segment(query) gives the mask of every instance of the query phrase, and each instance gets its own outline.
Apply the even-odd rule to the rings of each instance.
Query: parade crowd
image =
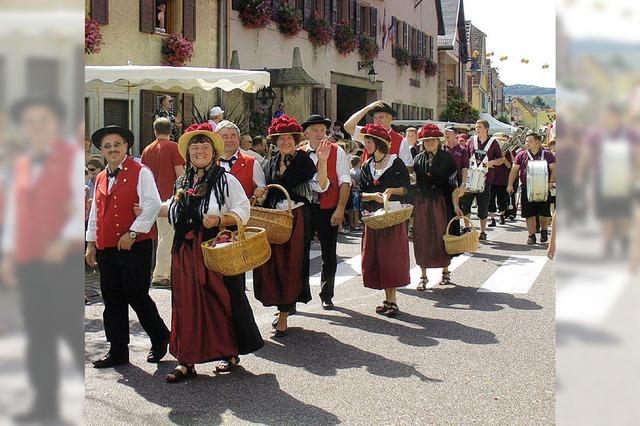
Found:
[[[290,315],[295,314],[298,304],[312,301],[310,282],[310,251],[313,238],[320,240],[322,263],[320,298],[322,309],[333,309],[338,234],[343,230],[362,231],[361,254],[363,285],[368,288],[384,290],[384,298],[374,311],[389,318],[401,314],[396,289],[410,285],[410,239],[413,243],[413,255],[422,272],[417,291],[427,290],[427,268],[442,268],[441,286],[451,284],[449,266],[455,254],[448,253],[443,237],[447,234],[460,236],[474,231],[460,219],[470,217],[473,205],[480,223],[479,241],[487,240],[487,227],[495,227],[515,219],[520,203],[522,216],[527,222],[527,244],[537,244],[537,231],[542,244],[548,242],[554,197],[531,198],[529,161],[544,168],[542,175],[552,189],[555,184],[555,157],[536,132],[528,133],[524,147],[506,144],[498,137],[489,135],[489,122],[479,119],[472,136],[451,125],[442,130],[435,124],[406,129],[404,136],[390,127],[396,113],[389,105],[378,100],[354,113],[343,126],[315,113],[301,123],[278,109],[264,138],[243,135],[237,125],[225,119],[221,107],[212,108],[209,121],[176,130],[176,117],[157,113],[153,125],[156,139],[143,150],[140,160],[128,155],[135,139],[130,129],[110,125],[95,131],[89,140],[102,154],[86,158],[86,263],[99,269],[105,334],[111,349],[92,364],[100,369],[129,363],[129,305],[152,342],[147,361],[156,364],[170,351],[179,365],[165,379],[173,383],[196,377],[195,364],[214,362],[216,372],[231,371],[243,355],[259,350],[264,344],[246,294],[244,274],[229,276],[208,269],[200,245],[215,238],[221,230],[250,222],[252,207],[291,212],[293,219],[290,239],[283,243],[270,243],[270,259],[253,270],[253,295],[261,304],[277,308],[273,325],[273,338],[287,338]],[[150,285],[171,288],[172,304],[171,325],[165,324],[149,294]],[[368,226],[368,219],[412,206],[411,219],[385,227]],[[164,111],[170,111],[170,96],[162,99]],[[370,125],[356,124],[370,114]],[[344,133],[351,135],[351,141],[344,142]]]

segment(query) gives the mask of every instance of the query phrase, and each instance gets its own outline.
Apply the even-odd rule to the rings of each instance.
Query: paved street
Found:
[[[145,363],[150,343],[131,312],[131,365],[113,370],[94,370],[89,362],[107,349],[101,320],[102,306],[93,276],[89,276],[87,293],[93,301],[86,309],[86,424],[228,424],[259,423],[272,425],[293,424],[550,424],[554,423],[555,358],[553,263],[546,259],[543,245],[527,246],[523,220],[490,230],[489,241],[481,244],[480,252],[453,260],[452,286],[436,286],[440,271],[433,271],[432,288],[422,293],[415,290],[420,270],[412,269],[412,285],[399,291],[398,303],[402,313],[395,319],[378,316],[373,309],[384,299],[383,292],[363,288],[359,271],[359,235],[341,235],[338,253],[340,257],[334,311],[322,311],[318,301],[319,277],[312,277],[313,302],[298,307],[300,313],[290,318],[290,335],[277,341],[269,337],[274,309],[262,307],[253,297],[251,283],[246,287],[266,344],[257,353],[242,357],[240,367],[230,374],[217,375],[211,364],[197,365],[198,379],[175,385],[166,384],[163,377],[175,367],[175,361],[169,354],[160,365]],[[170,323],[170,290],[153,289],[151,293],[166,321]],[[313,274],[320,272],[319,246],[313,246],[311,269]]]

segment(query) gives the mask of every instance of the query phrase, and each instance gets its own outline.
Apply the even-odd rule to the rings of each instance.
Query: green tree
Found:
[[[532,104],[534,107],[545,108],[548,106],[542,97],[538,96],[537,96],[533,99]]]
[[[479,113],[477,109],[472,108],[470,104],[465,101],[462,91],[456,87],[449,87],[447,90],[447,103],[444,111],[440,115],[440,120],[461,123],[473,123],[479,119]]]

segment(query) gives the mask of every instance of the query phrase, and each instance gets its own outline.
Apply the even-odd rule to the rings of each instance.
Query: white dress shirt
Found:
[[[143,210],[136,218],[128,230],[140,233],[148,233],[151,229],[155,222],[162,204],[152,173],[145,165],[140,170],[136,189],[138,195],[140,208]],[[95,241],[96,237],[96,211],[95,190],[88,221],[86,236],[86,241]],[[108,191],[110,191],[119,176],[108,178]],[[109,165],[106,166],[106,173],[110,172]],[[122,163],[117,167],[122,169]]]
[[[403,139],[400,146],[399,153],[398,157],[404,162],[407,167],[413,167],[413,157],[411,153],[411,146],[405,136]],[[356,129],[353,138],[357,135],[361,133],[363,126],[356,126]]]
[[[227,173],[228,195],[225,194],[225,202],[220,210],[214,190],[210,194],[207,215],[213,215],[222,216],[231,212],[237,214],[241,219],[244,225],[248,222],[250,214],[250,204],[242,186],[238,179],[230,173]],[[173,200],[173,196],[171,199],[166,201],[164,204],[168,206]]]
[[[253,181],[256,187],[262,187],[266,186],[266,180],[264,172],[261,166],[259,161],[256,159],[253,164]],[[231,168],[230,164],[225,161],[220,160],[219,164],[225,171],[230,172]],[[230,159],[236,158],[235,159],[236,162],[238,159],[238,150]]]

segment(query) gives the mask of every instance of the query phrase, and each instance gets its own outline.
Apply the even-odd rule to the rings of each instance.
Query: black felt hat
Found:
[[[111,134],[116,134],[120,135],[124,138],[127,143],[129,148],[133,147],[134,141],[134,136],[132,132],[127,128],[122,127],[115,125],[110,125],[99,129],[92,134],[91,139],[93,145],[100,149],[101,145],[101,141],[104,136]]]
[[[389,105],[387,103],[383,103],[383,107],[376,107],[370,111],[368,112],[373,115],[378,112],[382,112],[390,114],[394,119],[397,115],[397,114],[395,110]]]
[[[315,124],[323,124],[325,125],[327,129],[331,127],[332,123],[331,120],[318,114],[314,114],[310,116],[300,124],[305,131],[308,126]]]

